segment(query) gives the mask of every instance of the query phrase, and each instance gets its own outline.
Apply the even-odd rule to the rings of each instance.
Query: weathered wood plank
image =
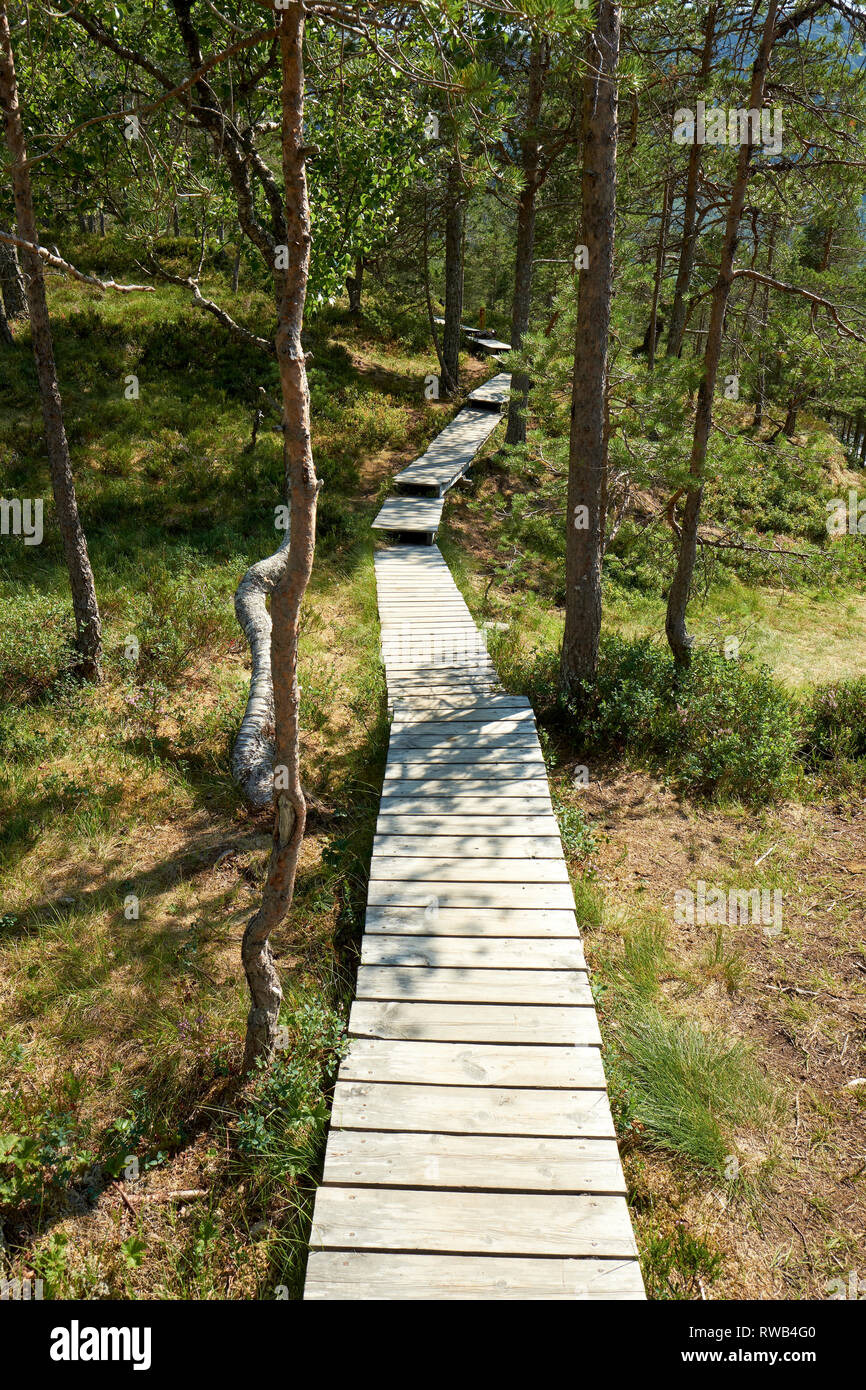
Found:
[[[510,786],[519,780],[544,786],[543,766],[535,758],[523,762],[509,761],[490,762],[479,759],[467,763],[438,758],[435,762],[414,759],[406,761],[390,760],[386,767],[385,781],[421,781],[429,784],[445,781],[461,781],[505,783]],[[520,795],[516,788],[513,795]]]
[[[440,523],[443,507],[442,498],[388,497],[372,525],[373,529],[380,529],[398,531],[417,531],[430,534],[435,533]]]
[[[354,1082],[338,1080],[333,1099],[332,1127],[342,1129],[362,1129],[508,1135],[615,1138],[606,1090],[595,1088],[560,1090],[553,1089]]]
[[[461,937],[489,936],[495,938],[578,938],[578,928],[574,910],[526,910],[507,908],[476,908],[435,906],[367,906],[365,929],[367,933],[435,935]]]
[[[487,859],[505,858],[522,860],[541,858],[561,860],[562,846],[558,836],[509,836],[428,834],[424,836],[412,836],[389,834],[377,829],[373,850],[373,857],[405,856],[441,859],[452,858],[483,857]]]
[[[510,1136],[506,1144],[501,1136],[463,1135],[417,1132],[400,1133],[359,1130],[333,1130],[329,1138],[323,1181],[348,1186],[442,1187],[457,1190],[485,1190],[625,1194],[626,1190],[616,1142],[610,1139],[549,1138]]]
[[[567,1046],[576,1045],[601,1045],[601,1040],[595,1011],[592,1006],[505,1005],[358,1000],[352,1006],[349,1023],[350,1035],[435,1041],[536,1043]]]
[[[466,837],[479,834],[490,840],[514,840],[521,842],[529,837],[556,838],[559,844],[558,823],[554,815],[528,815],[523,816],[487,814],[478,811],[470,816],[445,812],[437,815],[415,814],[390,814],[383,812],[378,817],[376,830],[377,838],[388,836],[415,837],[426,840],[433,836],[457,836]],[[516,847],[512,852],[520,853]]]
[[[305,1292],[305,1299],[350,1300],[541,1300],[643,1300],[645,1296],[638,1261],[631,1259],[514,1258],[487,1256],[314,1251],[309,1258]]]
[[[395,716],[391,728],[391,742],[398,738],[431,738],[434,742],[446,738],[466,738],[475,739],[504,733],[509,734],[529,735],[537,739],[534,716],[532,710],[516,710],[461,720],[457,716],[421,718],[417,716],[405,719]]]
[[[626,1204],[621,1198],[593,1195],[469,1193],[327,1186],[318,1190],[310,1242],[312,1248],[372,1249],[517,1255],[521,1254],[628,1258],[637,1255]]]
[[[362,1082],[414,1083],[512,1088],[571,1089],[604,1089],[605,1081],[598,1048],[433,1042],[357,1038],[353,1040],[340,1068],[340,1080]]]
[[[582,947],[577,937],[564,939],[500,937],[462,937],[410,934],[402,936],[368,932],[362,943],[361,962],[366,965],[393,966],[427,966],[431,967],[565,970],[586,968]]]
[[[485,883],[432,881],[420,883],[370,880],[367,902],[375,906],[409,906],[436,909],[453,907],[540,908],[563,908],[574,911],[574,902],[570,884],[564,883],[530,884],[522,883]]]
[[[371,877],[388,882],[412,881],[422,884],[433,880],[438,882],[485,883],[553,884],[569,882],[567,867],[562,859],[533,859],[437,857],[421,857],[381,855],[373,858],[371,865]]]
[[[495,818],[514,819],[518,810],[525,810],[528,821],[538,817],[554,818],[549,795],[540,794],[509,796],[506,789],[495,791],[485,786],[484,791],[467,791],[463,785],[450,784],[446,793],[441,790],[434,794],[428,785],[413,781],[406,783],[390,782],[387,796],[383,789],[381,814],[386,817],[435,817],[444,824],[454,816],[483,819]]]
[[[412,1000],[524,1004],[592,1004],[592,997],[585,972],[574,969],[560,971],[536,969],[499,969],[394,967],[360,965],[357,977],[357,999]]]

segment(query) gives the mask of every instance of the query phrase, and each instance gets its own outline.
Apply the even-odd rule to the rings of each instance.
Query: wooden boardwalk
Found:
[[[393,722],[372,862],[357,995],[349,1021],[351,1043],[337,1080],[322,1184],[316,1196],[305,1297],[311,1299],[640,1299],[644,1294],[601,1061],[600,1040],[567,872],[532,710],[527,700],[502,692],[484,642],[438,548],[403,544],[375,554],[382,643]]]

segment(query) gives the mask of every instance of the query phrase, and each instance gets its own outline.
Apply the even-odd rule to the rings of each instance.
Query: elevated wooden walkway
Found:
[[[600,1040],[566,867],[531,706],[501,690],[484,642],[438,548],[406,543],[375,554],[383,653],[393,722],[373,854],[357,993],[350,1018],[351,1047],[339,1070],[322,1182],[316,1197],[305,1297],[312,1299],[640,1299],[644,1295],[601,1061]]]

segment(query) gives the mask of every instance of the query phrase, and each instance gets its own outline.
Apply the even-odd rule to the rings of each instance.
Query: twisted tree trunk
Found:
[[[306,823],[306,804],[300,781],[299,717],[300,693],[297,677],[298,640],[301,606],[312,571],[318,490],[311,444],[309,389],[301,337],[310,264],[311,235],[304,138],[303,6],[297,2],[282,14],[280,37],[282,77],[282,158],[285,189],[289,269],[276,272],[278,320],[276,342],[284,415],[284,450],[292,520],[285,564],[273,590],[271,610],[271,654],[275,733],[274,787],[275,821],[272,846],[261,906],[247,926],[242,941],[242,958],[251,997],[243,1064],[244,1073],[273,1055],[282,992],[269,941],[272,930],[284,920],[292,901],[298,862]]]
[[[87,679],[99,680],[102,649],[101,621],[85,535],[79,516],[55,363],[42,260],[35,250],[23,249],[21,258],[24,271],[32,339],[53,492],[72,595],[80,673]],[[23,127],[20,112],[11,36],[5,0],[0,0],[0,100],[10,157],[18,236],[32,247],[39,246]]]
[[[290,535],[288,531],[285,538],[275,553],[250,567],[239,584],[234,599],[236,616],[250,647],[252,668],[247,705],[233,750],[232,769],[234,779],[250,805],[257,810],[262,810],[273,801],[274,731],[274,702],[271,663],[272,620],[267,605],[267,598],[273,591],[287,564]]]

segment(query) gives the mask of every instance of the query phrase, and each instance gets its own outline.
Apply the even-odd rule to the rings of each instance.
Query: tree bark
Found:
[[[597,666],[601,620],[601,582],[605,479],[607,464],[606,398],[609,332],[613,278],[617,167],[617,80],[620,34],[620,6],[612,0],[598,0],[597,21],[589,42],[583,101],[582,243],[588,248],[589,266],[581,275],[575,342],[569,462],[566,557],[566,607],[560,678],[563,695],[579,697],[582,683],[593,680]]]
[[[795,395],[789,402],[783,427],[783,432],[786,438],[792,439],[795,433],[797,420],[800,406],[800,400]]]
[[[14,344],[14,339],[8,324],[2,299],[0,296],[0,344],[10,346]]]
[[[463,305],[463,277],[462,256],[465,206],[459,162],[455,159],[449,166],[446,204],[445,249],[445,281],[443,345],[444,390],[450,396],[459,388],[459,359]]]
[[[275,725],[274,803],[275,821],[267,879],[260,908],[246,927],[242,945],[242,958],[251,997],[243,1065],[246,1074],[260,1061],[268,1062],[273,1054],[282,992],[269,941],[272,930],[283,921],[291,905],[306,820],[306,804],[300,781],[299,711],[300,699],[297,670],[300,611],[313,566],[318,487],[312,452],[309,393],[304,350],[301,341],[310,262],[311,236],[304,139],[303,7],[298,2],[283,12],[280,29],[282,149],[289,269],[275,272],[278,315],[276,342],[283,405],[286,472],[291,512],[290,536],[285,567],[273,590],[271,609],[271,656]]]
[[[753,425],[756,431],[762,427],[766,403],[766,382],[767,378],[766,361],[766,354],[763,342],[769,322],[769,302],[770,288],[768,284],[763,287],[763,297],[761,303],[760,336],[758,375],[756,405]],[[776,227],[774,220],[770,226],[767,259],[767,275],[772,277],[775,245]]]
[[[250,647],[252,669],[247,703],[232,755],[232,776],[249,803],[255,810],[264,810],[273,800],[274,734],[274,701],[271,665],[272,620],[266,602],[286,566],[289,532],[277,551],[249,568],[237,588],[234,600],[236,616]]]
[[[0,242],[0,294],[7,319],[12,320],[27,316],[26,287],[17,256],[16,248],[8,243]]]
[[[665,180],[664,187],[663,202],[656,253],[656,260],[650,322],[648,331],[647,354],[648,370],[654,371],[657,343],[661,330],[658,310],[664,271],[665,256],[671,201],[672,180],[669,175]]]
[[[541,178],[541,162],[538,132],[549,54],[548,40],[537,34],[533,37],[530,55],[526,112],[520,141],[521,165],[524,181],[518,204],[514,289],[511,320],[511,346],[519,349],[529,324],[537,199]],[[525,443],[529,380],[525,373],[513,372],[506,430],[506,443],[516,445]]]
[[[697,201],[703,146],[697,142],[697,127],[690,153],[683,212],[682,242],[668,333],[667,356],[681,355],[686,315],[686,300],[693,272],[697,239]],[[708,10],[705,23],[703,48],[697,90],[702,90],[711,71],[714,47],[714,33],[718,4],[711,4]]]
[[[361,254],[355,256],[354,273],[346,277],[346,283],[349,300],[349,310],[351,314],[357,315],[361,314],[364,270],[364,260]]]
[[[753,146],[747,142],[741,146],[727,217],[719,275],[713,292],[702,379],[699,390],[690,462],[690,484],[686,492],[676,568],[667,601],[666,634],[676,664],[683,668],[689,665],[693,638],[687,632],[686,617],[697,554],[698,528],[708,447],[713,421],[713,400],[721,357],[726,309],[732,283],[737,244],[748,182]],[[762,109],[766,79],[774,42],[779,0],[770,0],[759,49],[752,71],[749,104],[750,109]]]
[[[24,273],[32,339],[54,499],[71,588],[80,673],[87,679],[99,680],[102,648],[101,621],[85,535],[79,516],[55,363],[42,260],[34,250],[22,250],[21,260]],[[0,101],[11,160],[11,176],[14,195],[18,236],[35,247],[38,241],[24,133],[20,112],[11,37],[5,0],[0,0]]]

